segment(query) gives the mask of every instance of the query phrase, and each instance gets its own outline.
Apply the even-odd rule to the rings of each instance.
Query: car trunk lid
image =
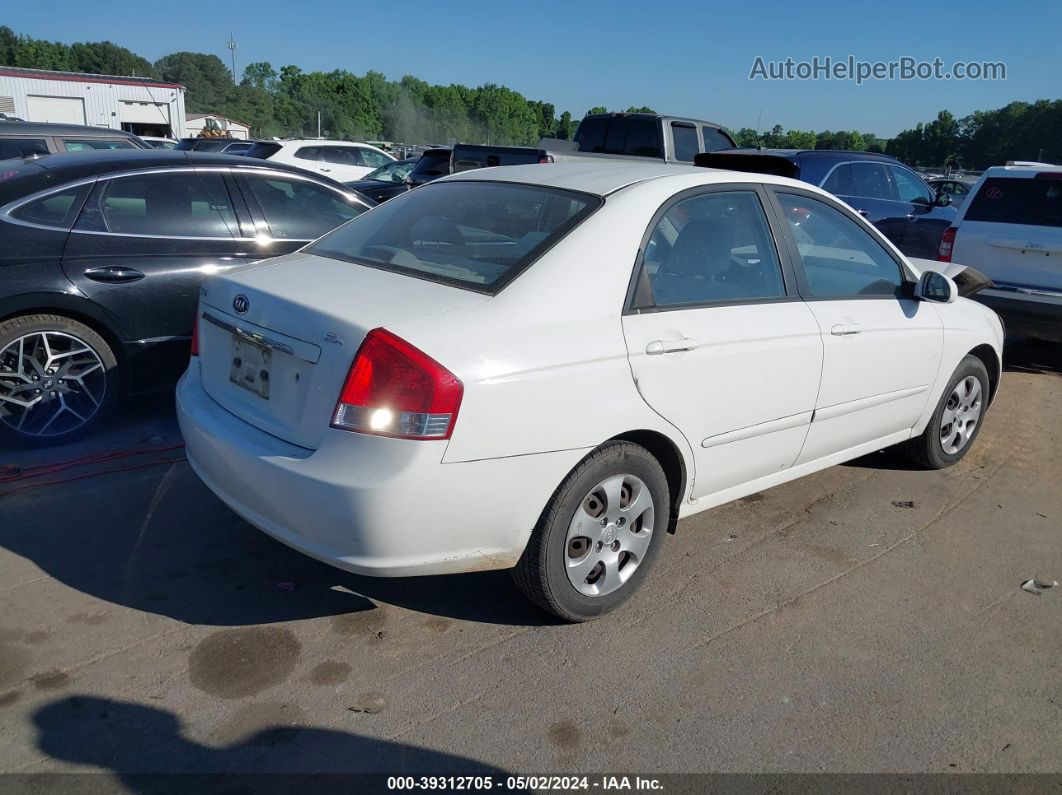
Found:
[[[199,355],[205,391],[218,403],[250,424],[291,443],[314,450],[328,431],[335,405],[357,349],[369,330],[482,302],[488,296],[413,277],[310,254],[298,253],[248,266],[212,281],[203,289],[199,319]]]

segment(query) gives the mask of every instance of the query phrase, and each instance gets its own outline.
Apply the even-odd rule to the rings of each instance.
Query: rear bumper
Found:
[[[353,573],[377,576],[439,574],[512,567],[520,557],[530,533],[551,493],[585,452],[568,451],[450,464],[440,463],[447,442],[401,440],[331,430],[316,452],[295,446],[251,426],[214,402],[201,387],[198,363],[193,363],[177,387],[177,413],[190,464],[206,485],[236,513],[267,534],[305,554]]]
[[[1003,319],[1008,337],[1014,335],[1029,337],[1057,342],[1062,341],[1062,294],[1050,294],[1028,293],[996,288],[989,288],[970,297],[992,309]]]

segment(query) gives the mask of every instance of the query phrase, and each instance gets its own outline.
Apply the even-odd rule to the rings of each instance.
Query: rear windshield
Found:
[[[450,171],[450,150],[445,151],[427,152],[420,157],[411,171],[409,177],[413,182],[418,183],[426,182],[439,177],[448,175]]]
[[[519,184],[473,181],[438,183],[419,188],[379,206],[324,237],[308,248],[312,253],[494,294],[602,204],[600,198],[577,192]]]
[[[455,173],[479,168],[529,164],[539,163],[544,153],[536,149],[513,147],[483,147],[471,145],[455,147],[453,156]]]
[[[1038,226],[1062,227],[1062,180],[1046,178],[1006,178],[995,177],[986,179],[972,200],[964,220]]]
[[[649,119],[615,117],[587,117],[579,124],[575,137],[579,151],[652,157],[664,157],[660,139],[660,121]]]
[[[248,157],[262,159],[267,159],[282,149],[282,144],[274,142],[255,142],[248,150],[245,154]]]

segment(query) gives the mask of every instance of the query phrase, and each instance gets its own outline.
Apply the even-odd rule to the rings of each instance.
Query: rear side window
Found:
[[[334,147],[321,147],[318,154],[318,159],[329,163],[348,166],[359,166],[363,165],[360,148],[354,147]]]
[[[472,181],[468,182],[442,182],[419,189],[384,204],[317,242],[309,250],[316,254],[403,273],[482,292],[495,293],[600,205],[601,199],[586,194],[536,186]]]
[[[1049,178],[1022,179],[1018,178],[992,177],[986,179],[970,202],[964,220],[1037,226],[1062,227],[1062,180]]]
[[[36,155],[44,155],[49,153],[48,145],[44,139],[26,138],[0,138],[0,160]]]
[[[821,187],[828,192],[839,196],[852,195],[851,182],[852,165],[848,163],[840,165],[833,169]]]
[[[301,147],[294,153],[294,157],[298,159],[305,160],[315,161],[319,159],[319,147]]]
[[[671,207],[657,223],[652,231],[643,262],[645,274],[652,288],[655,306],[664,307],[713,302],[732,302],[783,297],[785,292],[780,265],[766,219],[757,195],[750,191],[714,192],[684,200]]]
[[[866,296],[899,296],[904,279],[899,265],[865,229],[838,210],[820,201],[801,195],[778,193],[777,198],[796,243],[812,296],[823,298],[840,298]]]
[[[270,176],[246,174],[240,178],[246,183],[265,216],[273,237],[277,239],[300,240],[312,240],[359,215],[366,209],[364,205],[346,197],[338,192],[317,183],[292,177]]]
[[[91,185],[82,185],[53,193],[23,205],[11,213],[12,217],[29,223],[61,229],[69,229],[73,224]]]
[[[884,165],[879,163],[852,163],[851,168],[851,182],[850,195],[865,198],[890,200],[894,198],[888,175]]]
[[[586,119],[581,122],[574,139],[579,143],[579,151],[613,154],[623,154],[650,157],[663,157],[659,129],[659,122],[654,119],[616,117]]]
[[[695,126],[672,121],[671,126],[675,149],[674,158],[679,161],[687,161],[692,162],[699,149],[699,143],[697,130]]]
[[[198,238],[229,238],[237,232],[236,220],[222,176],[216,173],[198,174],[182,171],[131,176],[99,181],[91,194],[74,230],[83,231],[165,237]]]
[[[131,149],[137,148],[130,141],[123,139],[63,139],[62,143],[66,151],[70,152],[81,151],[106,150]]]
[[[735,144],[732,140],[725,132],[720,129],[715,127],[703,126],[702,131],[704,143],[703,151],[710,152],[734,148]]]

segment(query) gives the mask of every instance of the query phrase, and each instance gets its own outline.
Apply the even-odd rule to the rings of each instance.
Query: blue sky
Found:
[[[95,1],[87,13],[82,3],[66,14],[60,1],[43,14],[39,3],[7,3],[1,21],[21,33],[65,42],[110,39],[150,59],[178,50],[214,52],[229,62],[225,45],[231,28],[239,44],[237,70],[250,61],[268,60],[276,67],[292,62],[305,70],[342,68],[360,74],[373,68],[394,79],[410,73],[433,83],[500,83],[580,116],[594,104],[617,109],[646,104],[661,112],[707,118],[735,128],[782,124],[785,129],[858,129],[888,137],[947,108],[959,116],[1019,100],[1062,97],[1062,2],[894,2],[813,4],[788,2],[716,3],[695,0],[586,2],[449,0],[382,2],[256,0],[252,3],[187,0],[174,4]],[[922,60],[1006,62],[1006,81],[885,81],[862,85],[835,81],[750,82],[748,76],[756,55],[768,60],[809,60],[815,55],[875,61],[910,56]]]

